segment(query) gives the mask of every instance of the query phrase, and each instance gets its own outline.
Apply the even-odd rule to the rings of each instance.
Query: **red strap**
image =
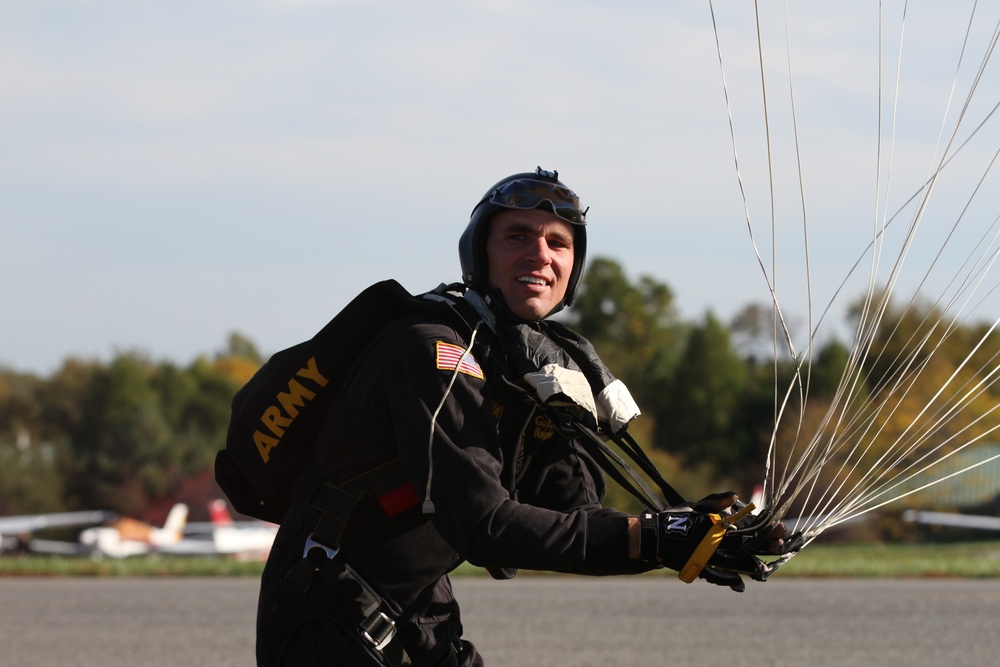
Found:
[[[376,500],[387,516],[393,517],[402,513],[407,510],[416,506],[420,503],[420,499],[412,486],[409,482],[404,482],[403,484],[381,495],[376,497]]]

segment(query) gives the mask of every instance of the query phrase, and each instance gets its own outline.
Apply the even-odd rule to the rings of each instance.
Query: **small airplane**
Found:
[[[245,558],[265,558],[270,550],[277,532],[276,525],[257,520],[234,522],[225,501],[217,498],[209,503],[210,522],[189,524],[185,530],[185,538],[179,542],[162,549],[164,553],[200,555],[229,555]]]
[[[26,546],[30,541],[30,535],[43,529],[100,525],[111,520],[116,516],[114,512],[103,510],[53,513],[0,517],[0,551]]]
[[[171,509],[162,527],[156,527],[138,520],[127,518],[120,519],[108,525],[88,528],[81,533],[78,551],[96,558],[105,556],[119,558],[165,551],[182,541],[183,532],[188,516],[188,505],[178,502]]]
[[[266,559],[278,530],[276,525],[256,520],[234,522],[224,500],[213,500],[209,506],[211,522],[187,523],[189,508],[185,503],[177,503],[171,509],[162,528],[130,518],[118,518],[113,512],[101,511],[0,518],[0,531],[4,536],[4,546],[19,547],[27,552],[60,555],[120,558],[151,554],[188,555],[225,555],[250,559]],[[30,534],[39,529],[63,526],[90,526],[81,531],[78,542],[30,538]]]

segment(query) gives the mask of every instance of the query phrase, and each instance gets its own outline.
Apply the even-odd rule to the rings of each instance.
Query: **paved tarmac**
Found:
[[[599,578],[522,576],[506,583],[477,578],[459,578],[453,583],[463,607],[466,636],[475,641],[491,667],[657,665],[679,667],[712,667],[800,665],[811,667],[982,666],[996,664],[1000,650],[1000,580],[935,580],[775,579],[737,594],[699,582],[688,586],[665,576]],[[257,581],[251,578],[165,579],[16,578],[0,580],[0,666],[132,667],[253,665],[253,642]]]

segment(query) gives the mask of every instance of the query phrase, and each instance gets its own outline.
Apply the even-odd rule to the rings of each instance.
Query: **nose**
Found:
[[[541,265],[546,265],[551,263],[551,250],[547,240],[543,237],[534,238],[528,249],[528,256],[534,261]]]

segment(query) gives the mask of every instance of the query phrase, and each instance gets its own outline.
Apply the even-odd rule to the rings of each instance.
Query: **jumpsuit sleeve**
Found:
[[[635,572],[638,565],[628,559],[627,514],[600,509],[595,486],[585,491],[583,503],[578,498],[563,510],[516,501],[502,483],[505,462],[487,382],[478,363],[466,359],[461,370],[455,371],[454,359],[442,361],[442,346],[466,344],[448,327],[423,325],[396,341],[405,343],[390,346],[395,360],[386,367],[383,392],[402,467],[418,496],[423,498],[430,474],[430,497],[435,507],[432,520],[436,529],[461,557],[479,566],[516,568],[599,574]]]

